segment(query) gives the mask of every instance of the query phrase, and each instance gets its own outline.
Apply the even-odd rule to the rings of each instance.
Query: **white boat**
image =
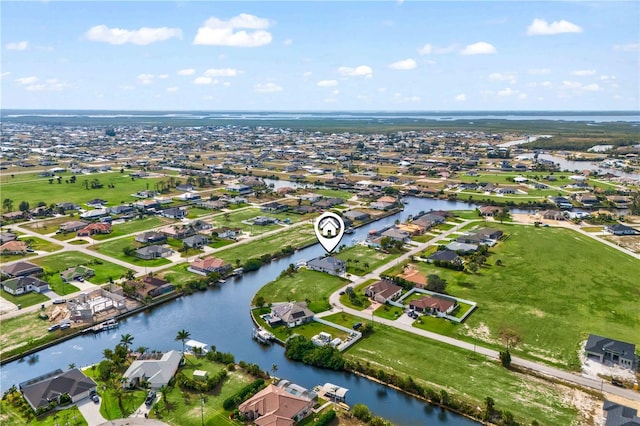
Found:
[[[260,342],[261,343],[266,344],[270,344],[273,339],[275,339],[275,336],[270,332],[261,327],[260,327],[253,329],[253,338]]]

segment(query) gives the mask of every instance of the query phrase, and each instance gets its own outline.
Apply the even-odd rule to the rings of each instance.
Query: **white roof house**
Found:
[[[207,344],[205,343],[194,340],[188,340],[185,344],[185,352],[193,354],[194,352],[194,348],[198,348],[196,347],[202,348],[202,354],[204,354],[208,351],[206,347],[207,347]]]
[[[178,351],[173,350],[164,353],[160,359],[137,360],[132,363],[123,376],[126,381],[123,386],[134,386],[142,381],[147,381],[152,389],[157,389],[168,384],[169,380],[174,376],[182,358],[182,354]]]

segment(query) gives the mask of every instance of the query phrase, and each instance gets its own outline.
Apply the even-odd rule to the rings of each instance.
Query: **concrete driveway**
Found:
[[[97,426],[103,424],[108,421],[100,414],[100,406],[102,402],[102,398],[100,396],[100,403],[96,403],[92,401],[89,397],[88,397],[77,403],[77,406],[83,416],[87,422],[89,426]]]

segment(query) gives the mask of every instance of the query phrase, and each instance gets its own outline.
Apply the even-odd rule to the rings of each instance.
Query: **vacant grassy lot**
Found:
[[[126,237],[115,240],[107,241],[90,247],[91,249],[112,257],[132,264],[151,267],[166,265],[170,263],[170,261],[164,258],[159,258],[146,260],[133,256],[129,256],[125,255],[123,250],[127,247],[136,248],[142,247],[142,244],[136,242],[134,237]]]
[[[53,332],[47,332],[49,326],[59,321],[59,318],[52,322],[38,318],[39,312],[31,312],[15,317],[3,320],[0,325],[2,332],[0,335],[0,353],[4,358],[17,353],[23,353],[27,350],[47,343],[62,336],[76,332],[73,328],[65,330],[57,330]],[[49,307],[45,312],[51,314],[55,308]]]
[[[259,235],[277,229],[282,228],[282,226],[277,224],[273,224],[261,226],[252,224],[254,218],[261,216],[270,217],[284,221],[288,219],[290,223],[294,223],[308,219],[313,215],[302,215],[286,213],[281,213],[263,212],[258,208],[244,208],[233,212],[215,216],[213,223],[215,227],[223,227],[240,228],[251,235]],[[249,224],[243,223],[243,221],[248,221]]]
[[[109,282],[110,278],[115,280],[126,274],[127,269],[121,266],[74,251],[63,252],[32,260],[33,262],[43,267],[46,273],[52,274],[46,279],[51,283],[52,287],[57,286],[62,286],[62,282],[59,273],[70,267],[80,265],[85,265],[91,268],[95,271],[95,276],[90,278],[89,281],[94,284],[103,284]],[[66,290],[72,285],[68,284],[64,284]],[[78,291],[77,287],[74,291]],[[65,294],[69,294],[68,290]]]
[[[379,324],[374,322],[374,331],[372,335],[360,341],[345,352],[347,358],[387,372],[410,377],[422,384],[438,389],[444,389],[452,396],[469,400],[484,408],[486,396],[490,396],[496,401],[496,408],[511,411],[517,420],[528,424],[534,419],[542,424],[565,425],[572,424],[577,418],[575,408],[568,403],[565,394],[567,388],[558,387],[528,376],[514,373],[501,367],[499,363],[490,361],[483,356]],[[362,320],[341,312],[325,318],[329,321],[349,325]]]
[[[71,426],[84,426],[88,424],[76,406],[71,406],[63,410],[58,411],[54,410],[40,417],[27,419],[20,412],[17,408],[12,406],[6,399],[0,402],[0,423],[7,425],[25,425],[27,424],[35,426],[58,426],[62,424],[67,424]]]
[[[285,275],[265,285],[257,292],[253,302],[255,302],[256,298],[262,296],[266,304],[277,302],[298,301],[308,301],[308,306],[310,310],[317,313],[330,309],[329,296],[335,291],[346,284],[348,281],[342,278],[324,273],[301,268],[296,272],[289,276]]]
[[[62,184],[55,182],[49,185],[48,178],[40,178],[33,180],[18,181],[12,180],[3,184],[3,197],[13,200],[14,206],[18,206],[21,201],[26,201],[35,206],[40,200],[47,204],[63,202],[71,202],[86,207],[84,203],[95,198],[105,199],[111,206],[126,202],[131,202],[138,199],[130,195],[142,190],[153,189],[156,182],[163,180],[158,178],[132,179],[127,172],[122,173],[116,172],[96,173],[89,175],[76,175],[76,183],[64,183],[72,175],[69,173],[63,174]],[[91,188],[91,183],[95,178],[104,186],[99,189],[86,189]]]
[[[640,314],[638,310],[640,264],[638,260],[580,234],[564,229],[491,224],[491,227],[503,229],[510,237],[491,249],[488,264],[476,274],[454,271],[419,262],[416,267],[426,274],[435,273],[448,281],[447,292],[455,296],[476,301],[479,307],[464,325],[456,327],[453,336],[478,339],[495,345],[504,346],[507,340],[518,342],[514,350],[521,355],[571,368],[577,368],[579,343],[592,333],[639,344]],[[498,259],[502,262],[502,266],[494,266]]]
[[[150,413],[150,418],[156,418],[171,425],[184,426],[198,426],[202,424],[202,416],[206,425],[238,425],[238,423],[229,419],[230,412],[223,409],[223,401],[254,380],[240,369],[235,371],[229,371],[223,382],[211,391],[202,394],[198,392],[187,390],[182,390],[177,386],[170,389],[166,396],[166,402],[163,397],[156,405],[158,409],[157,415],[155,409]],[[178,370],[178,374],[183,374],[188,377],[192,376],[194,370],[198,369],[208,371],[212,374],[224,368],[221,364],[213,363],[201,358],[188,357],[186,365]],[[204,403],[201,408],[201,396]]]
[[[42,294],[34,292],[30,292],[22,295],[15,296],[3,290],[0,290],[0,296],[4,299],[16,305],[20,304],[23,308],[43,303],[49,301],[48,297]]]
[[[202,279],[203,276],[187,271],[189,264],[187,263],[183,263],[178,265],[175,265],[158,273],[159,277],[167,280],[174,284],[182,285],[194,280]]]
[[[304,225],[289,229],[284,229],[276,234],[261,238],[255,240],[244,244],[240,244],[233,247],[223,249],[215,253],[215,256],[223,259],[235,265],[237,259],[243,262],[250,258],[257,258],[265,254],[272,254],[288,246],[299,248],[307,245],[312,242],[316,241],[316,237],[314,233],[312,225]]]
[[[171,219],[157,216],[149,216],[142,219],[138,218],[118,224],[113,225],[111,234],[98,234],[91,237],[96,240],[104,240],[118,237],[158,227],[177,222]]]
[[[31,222],[23,224],[24,227],[40,234],[49,234],[54,232],[58,230],[61,224],[75,220],[81,220],[77,217],[63,216],[59,216],[61,217],[56,217],[31,223]],[[65,235],[69,238],[75,236],[75,232],[72,232]],[[58,235],[62,238],[62,234]]]
[[[347,272],[353,274],[362,276],[374,270],[382,265],[391,261],[400,255],[390,253],[386,254],[371,248],[359,244],[347,248],[340,251],[336,256],[347,263]]]
[[[364,289],[376,281],[375,279],[370,279],[357,286],[353,288],[355,295],[361,304],[357,305],[351,302],[349,295],[346,293],[340,296],[340,302],[344,305],[350,308],[358,310],[363,310],[370,306],[371,302],[369,298],[364,295]]]

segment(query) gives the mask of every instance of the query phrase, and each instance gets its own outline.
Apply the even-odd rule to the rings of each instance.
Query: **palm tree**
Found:
[[[185,347],[185,342],[190,338],[190,334],[191,333],[186,330],[183,329],[179,331],[178,332],[175,339],[177,342],[178,340],[182,342],[183,349],[182,350],[182,351],[184,355]]]
[[[129,345],[131,345],[134,339],[135,338],[128,333],[127,334],[121,335],[120,345],[123,345],[128,351]]]

